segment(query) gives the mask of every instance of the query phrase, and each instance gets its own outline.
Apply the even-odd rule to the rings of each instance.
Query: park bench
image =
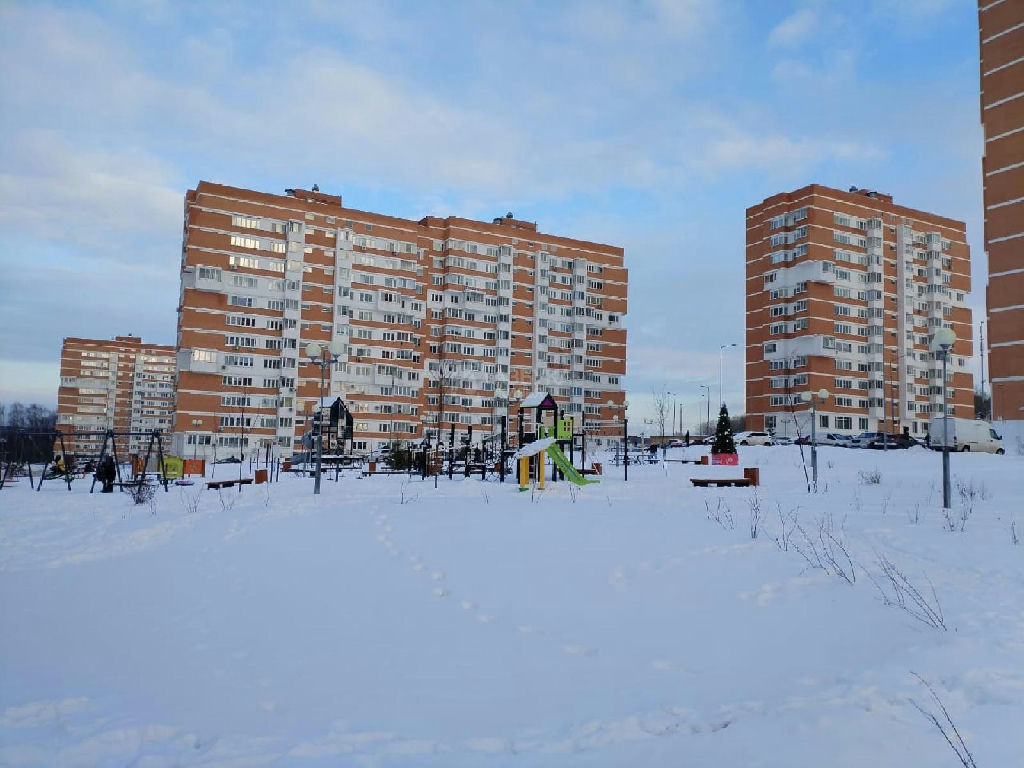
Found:
[[[743,478],[691,478],[690,481],[696,487],[746,487],[759,485],[759,469],[755,467],[743,469]]]
[[[237,484],[242,485],[253,484],[253,478],[243,478],[241,479],[236,479],[216,481],[207,481],[206,485],[208,489],[219,489],[232,487]]]
[[[747,478],[729,478],[725,479],[721,478],[716,479],[700,478],[691,478],[691,483],[697,487],[746,487],[752,485],[752,481]]]

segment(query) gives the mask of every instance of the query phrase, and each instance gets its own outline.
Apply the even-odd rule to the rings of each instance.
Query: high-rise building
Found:
[[[985,247],[988,257],[988,277],[987,298],[989,365],[992,390],[993,418],[999,420],[1024,421],[1024,0],[979,0],[981,115],[984,131],[983,175],[985,216]]]
[[[957,337],[947,362],[949,412],[959,417],[973,417],[973,377],[968,367],[972,352],[971,313],[965,304],[970,287],[970,259],[964,223],[894,204],[891,195],[855,188],[845,191],[814,185],[772,196],[746,211],[746,400],[748,428],[773,430],[780,435],[809,434],[809,406],[800,401],[800,393],[828,390],[829,398],[817,406],[818,430],[851,434],[874,429],[923,436],[932,414],[942,413],[942,367],[929,350],[930,337],[937,327],[950,327]]]
[[[369,450],[391,440],[434,439],[453,422],[478,434],[497,432],[502,419],[511,416],[509,431],[515,431],[516,402],[533,391],[548,391],[577,426],[595,435],[611,434],[611,420],[625,400],[620,378],[625,374],[627,277],[622,248],[541,233],[534,224],[508,214],[488,222],[453,217],[412,220],[343,207],[340,196],[295,188],[278,195],[202,182],[186,195],[177,355],[176,450],[184,455],[226,455],[272,445],[285,457],[300,449],[315,409],[341,398],[354,417],[354,450]],[[341,352],[321,386],[321,368],[308,362],[306,346],[313,341]]]
[[[150,433],[155,429],[169,435],[172,421],[175,365],[174,347],[144,343],[139,337],[128,335],[105,340],[68,337],[63,340],[58,396],[57,427],[64,435],[64,446],[68,451],[83,454],[98,453],[104,441],[102,433],[111,430],[118,432]],[[129,452],[144,452],[150,439],[140,434],[117,444],[120,451],[127,445]]]

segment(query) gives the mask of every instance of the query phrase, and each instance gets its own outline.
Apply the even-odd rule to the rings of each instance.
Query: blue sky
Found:
[[[510,210],[548,232],[622,245],[630,272],[628,388],[632,415],[644,418],[654,390],[675,392],[690,425],[704,412],[699,385],[718,387],[719,345],[743,340],[744,210],[769,195],[809,183],[869,187],[892,193],[897,202],[966,221],[974,264],[974,319],[983,318],[984,294],[976,4],[965,0],[762,0],[660,0],[621,2],[197,2],[120,0],[58,3],[7,2],[0,6],[0,318],[0,399],[55,403],[62,336],[108,337],[130,332],[157,343],[174,344],[183,193],[202,179],[269,191],[317,184],[352,207],[410,217],[456,215],[489,219]],[[724,355],[724,396],[734,412],[742,410],[742,353],[732,349]]]

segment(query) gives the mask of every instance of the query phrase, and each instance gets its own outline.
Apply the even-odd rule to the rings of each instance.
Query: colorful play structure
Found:
[[[519,491],[527,491],[532,482],[536,482],[537,488],[544,490],[547,473],[543,457],[551,458],[554,468],[552,472],[553,477],[560,473],[569,481],[580,486],[597,483],[598,479],[588,479],[575,468],[561,449],[553,436],[531,442],[515,453],[515,457],[518,461]]]
[[[600,482],[595,479],[589,479],[574,464],[576,438],[580,438],[581,464],[586,465],[585,441],[583,433],[575,434],[573,430],[573,419],[565,417],[564,412],[560,412],[554,399],[549,393],[535,392],[528,395],[521,403],[518,410],[519,432],[519,449],[514,456],[518,462],[518,476],[520,491],[527,490],[531,482],[536,482],[538,488],[543,489],[548,474],[547,459],[551,460],[551,481],[563,479],[581,486]],[[533,431],[527,434],[524,425],[531,411]],[[570,455],[565,454],[564,447],[569,447]]]
[[[427,432],[419,446],[393,446],[385,458],[370,459],[361,476],[388,474],[419,474],[436,478],[445,474],[449,477],[479,475],[482,480],[496,475],[502,483],[512,467],[522,488],[536,481],[542,488],[546,481],[566,480],[581,486],[598,482],[585,476],[600,473],[600,464],[587,465],[585,433],[575,431],[573,418],[566,416],[548,392],[533,392],[518,403],[518,407],[497,422],[497,431],[480,436],[479,427],[474,440],[474,425],[461,426],[454,420],[445,428]],[[577,455],[580,461],[579,469],[576,464]]]

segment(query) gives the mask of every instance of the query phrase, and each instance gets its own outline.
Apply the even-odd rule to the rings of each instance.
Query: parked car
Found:
[[[849,447],[854,448],[862,448],[866,446],[867,442],[881,434],[875,431],[865,431],[851,438]]]
[[[929,431],[931,436],[930,447],[939,450],[943,445],[943,425],[948,420],[951,450],[958,451],[980,451],[1001,454],[1005,453],[1001,436],[992,428],[991,424],[983,420],[957,418],[951,417],[946,419],[940,416],[932,419]]]
[[[734,440],[737,445],[773,445],[773,440],[770,434],[766,432],[754,431],[743,431],[734,435]]]
[[[838,433],[830,433],[825,434],[819,441],[819,444],[840,447],[849,447],[852,438],[851,436]]]
[[[679,439],[673,439],[667,443],[667,447],[672,448],[677,448],[684,447],[684,441]]]
[[[773,436],[772,438],[774,445],[792,445],[794,442],[793,438],[786,436]]]
[[[816,445],[828,445],[840,447],[851,447],[852,436],[845,435],[838,433],[822,433],[815,436]],[[805,435],[796,440],[796,444],[801,445],[809,445],[811,441],[810,435]]]
[[[875,437],[868,439],[863,447],[871,449],[906,449],[916,445],[916,441],[911,437],[902,433],[894,434],[881,433],[876,433]]]

